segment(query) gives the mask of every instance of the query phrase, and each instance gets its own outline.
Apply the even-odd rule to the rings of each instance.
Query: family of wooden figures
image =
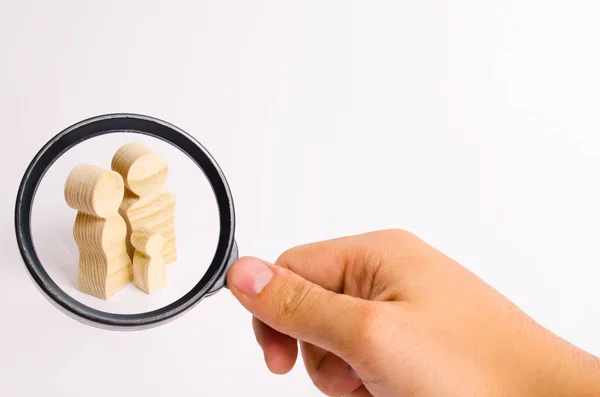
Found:
[[[111,170],[85,164],[75,167],[69,175],[65,185],[65,200],[70,207],[78,211],[73,233],[80,252],[78,286],[81,291],[102,299],[108,299],[133,280],[137,287],[150,294],[166,286],[166,265],[175,261],[177,257],[174,222],[175,208],[175,196],[164,188],[168,173],[167,163],[158,155],[139,143],[129,143],[118,150],[112,159]]]

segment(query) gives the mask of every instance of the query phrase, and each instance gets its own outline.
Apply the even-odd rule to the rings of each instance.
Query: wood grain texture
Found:
[[[133,142],[125,145],[118,150],[112,160],[112,169],[121,175],[125,184],[125,195],[119,211],[127,223],[128,232],[128,254],[133,258],[135,249],[130,240],[131,234],[138,229],[147,229],[161,235],[164,240],[164,246],[161,253],[164,258],[166,264],[176,261],[177,257],[175,230],[175,211],[176,199],[175,195],[164,188],[168,173],[168,166],[164,159],[141,144]]]
[[[133,260],[134,283],[137,287],[148,294],[151,294],[165,287],[167,282],[165,261],[161,253],[164,245],[164,238],[160,235],[148,229],[141,228],[133,231],[131,238],[132,245],[136,248]]]
[[[107,299],[127,285],[133,279],[133,270],[131,260],[127,253],[126,245],[127,227],[125,222],[118,212],[124,193],[124,182],[118,173],[91,165],[83,164],[74,168],[69,175],[65,184],[64,194],[67,204],[78,211],[73,230],[73,235],[78,246],[80,255],[78,277],[78,286],[81,291],[102,299]]]

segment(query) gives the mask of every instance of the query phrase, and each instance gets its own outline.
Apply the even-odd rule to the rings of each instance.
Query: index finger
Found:
[[[298,246],[284,252],[276,261],[275,265],[288,269],[306,279],[328,290],[338,293],[343,293],[349,291],[348,284],[356,285],[357,281],[372,278],[380,265],[387,260],[397,259],[398,254],[410,241],[406,237],[412,234],[399,230],[384,230],[339,238]]]

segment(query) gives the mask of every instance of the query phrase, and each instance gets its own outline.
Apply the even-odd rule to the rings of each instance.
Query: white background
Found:
[[[598,49],[600,3],[594,0],[406,1],[95,1],[0,1],[1,222],[0,323],[0,396],[116,396],[317,395],[300,365],[286,378],[268,374],[251,331],[250,317],[226,291],[212,297],[175,322],[150,331],[131,333],[108,332],[81,325],[56,310],[38,293],[25,272],[15,243],[12,219],[15,194],[24,169],[39,148],[56,133],[80,119],[108,112],[138,112],[162,118],[190,132],[210,150],[222,167],[234,192],[238,222],[236,235],[242,254],[273,260],[284,250],[296,244],[388,227],[408,228],[477,273],[552,331],[600,356],[600,127],[600,57]]]

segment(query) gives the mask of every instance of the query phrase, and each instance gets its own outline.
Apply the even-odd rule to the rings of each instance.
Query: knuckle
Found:
[[[390,229],[383,232],[387,234],[387,236],[390,238],[397,241],[405,241],[414,239],[416,236],[412,233],[406,230],[402,229]]]
[[[346,386],[345,388],[343,384],[344,383],[340,384],[339,380],[336,376],[332,376],[331,368],[327,371],[315,369],[307,373],[316,388],[323,394],[327,396],[340,396],[347,395],[348,391]]]
[[[299,256],[300,247],[294,247],[289,249],[288,249],[281,254],[275,262],[276,265],[286,269],[291,269],[291,264],[297,260]]]
[[[403,229],[384,229],[368,234],[369,238],[368,241],[375,246],[387,245],[398,246],[404,246],[415,240],[417,237],[413,234]]]
[[[390,229],[377,232],[375,237],[374,235],[374,239],[378,244],[380,246],[394,248],[398,250],[413,251],[422,249],[427,245],[419,237],[412,233],[403,229]]]

